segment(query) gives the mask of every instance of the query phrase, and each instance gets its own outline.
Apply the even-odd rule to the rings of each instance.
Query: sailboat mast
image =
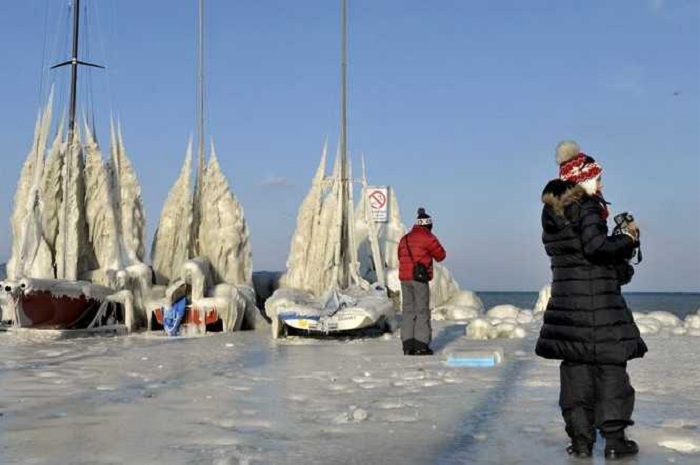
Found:
[[[80,0],[73,0],[73,28],[72,49],[71,58],[68,60],[50,67],[53,69],[70,65],[71,69],[70,107],[69,109],[68,146],[65,156],[64,165],[63,186],[62,203],[63,207],[62,218],[62,244],[63,248],[62,253],[60,267],[57,264],[57,277],[65,279],[67,274],[66,269],[66,252],[69,241],[68,234],[70,234],[69,228],[67,223],[68,219],[68,201],[70,197],[68,190],[71,184],[72,174],[71,170],[73,161],[74,138],[76,134],[77,84],[78,70],[78,66],[83,65],[98,68],[104,68],[103,66],[78,60],[79,44]],[[79,149],[75,155],[80,156]],[[57,262],[59,257],[56,257]]]
[[[198,141],[197,154],[198,159],[194,193],[193,200],[193,229],[192,240],[194,256],[199,254],[199,241],[198,241],[200,221],[201,199],[204,165],[204,44],[203,29],[204,25],[203,14],[203,0],[199,0],[198,5],[198,65],[197,88],[197,137]]]
[[[72,51],[71,62],[71,83],[70,96],[69,133],[68,141],[71,143],[75,129],[75,121],[77,98],[77,76],[78,68],[79,26],[80,0],[74,0],[73,25]]]
[[[204,38],[203,33],[204,21],[203,0],[199,0],[199,28],[198,51],[198,165],[198,182],[201,183],[202,181],[204,162]]]
[[[348,167],[347,144],[347,117],[346,113],[347,91],[347,87],[346,83],[347,77],[347,0],[341,0],[341,106],[340,151],[341,158],[340,171],[341,193],[340,197],[341,215],[340,248],[340,265],[339,284],[341,288],[347,288],[350,284],[350,268],[349,241],[350,237],[349,232],[349,217],[348,213],[350,193],[349,190]]]
[[[69,208],[68,204],[69,198],[68,189],[71,184],[72,172],[73,140],[76,133],[75,128],[76,124],[77,84],[79,33],[80,0],[74,0],[72,53],[70,61],[71,69],[71,81],[68,137],[68,148],[65,155],[65,163],[63,181],[63,189],[62,202],[63,206],[62,217],[63,228],[62,241],[62,252],[60,272],[57,268],[57,278],[67,279],[67,251],[70,240],[68,236],[70,233],[68,225],[68,212]]]

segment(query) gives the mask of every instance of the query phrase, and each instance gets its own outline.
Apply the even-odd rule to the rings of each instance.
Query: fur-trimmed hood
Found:
[[[558,179],[554,179],[547,184],[542,193],[542,201],[545,206],[542,213],[542,225],[544,230],[551,233],[561,230],[569,225],[569,221],[564,214],[567,207],[576,203],[588,195],[581,186],[575,183]]]
[[[580,200],[587,195],[583,187],[575,183],[558,179],[554,179],[546,185],[542,193],[542,202],[553,209],[554,213],[558,216],[564,216],[564,211],[566,207]]]

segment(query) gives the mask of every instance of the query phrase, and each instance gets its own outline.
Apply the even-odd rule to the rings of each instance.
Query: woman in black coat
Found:
[[[550,258],[553,276],[551,297],[544,315],[544,321],[536,347],[536,354],[545,358],[562,360],[560,371],[561,380],[560,405],[566,424],[566,431],[572,441],[568,453],[584,457],[590,457],[597,427],[606,439],[605,457],[616,457],[638,453],[637,444],[625,438],[624,429],[630,425],[635,393],[626,371],[627,361],[644,355],[647,349],[619,288],[631,279],[630,266],[627,262],[638,245],[638,231],[634,224],[623,234],[609,236],[606,219],[608,215],[607,204],[601,195],[601,166],[590,157],[580,152],[576,143],[565,141],[557,148],[557,160],[560,164],[560,178],[549,182],[543,192],[542,237],[546,252]]]

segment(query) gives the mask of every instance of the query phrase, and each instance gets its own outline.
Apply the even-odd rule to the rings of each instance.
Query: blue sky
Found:
[[[615,212],[631,210],[641,225],[645,257],[628,291],[700,291],[700,0],[621,0],[613,1],[349,0],[349,57],[348,146],[355,162],[364,153],[371,183],[396,187],[404,223],[412,224],[417,206],[425,206],[436,222],[435,231],[448,251],[447,264],[463,288],[478,290],[537,290],[549,281],[550,271],[540,240],[540,190],[557,172],[553,152],[559,139],[573,138],[603,165],[606,196]],[[206,7],[207,136],[214,139],[221,165],[249,220],[255,270],[283,270],[299,204],[306,193],[325,138],[335,147],[339,124],[339,0],[207,0]],[[127,149],[141,182],[148,220],[149,244],[165,197],[180,168],[188,139],[195,129],[196,0],[86,0],[88,57],[109,67],[82,80],[80,101],[93,109],[103,146],[107,144],[110,111],[121,118]],[[11,239],[9,221],[16,181],[30,145],[36,111],[54,81],[61,106],[68,100],[68,70],[47,71],[48,66],[68,57],[68,0],[33,0],[0,4],[0,39],[3,65],[0,71],[0,145],[3,149],[3,168],[0,172],[0,262],[8,258]]]

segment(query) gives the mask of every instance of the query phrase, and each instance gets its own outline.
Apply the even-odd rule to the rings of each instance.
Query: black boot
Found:
[[[409,339],[404,341],[403,342],[403,354],[406,355],[415,355],[416,353],[415,342],[417,341],[414,339]]]
[[[592,457],[592,452],[593,444],[586,441],[575,440],[567,446],[566,450],[568,454],[574,457],[579,458],[588,458]]]
[[[427,344],[416,340],[415,342],[414,349],[415,347],[414,355],[418,355],[422,356],[427,355],[433,355],[433,352]]]
[[[615,459],[631,455],[635,455],[639,452],[639,448],[636,442],[632,440],[630,440],[623,436],[620,438],[609,438],[606,440],[605,455],[605,459]]]

